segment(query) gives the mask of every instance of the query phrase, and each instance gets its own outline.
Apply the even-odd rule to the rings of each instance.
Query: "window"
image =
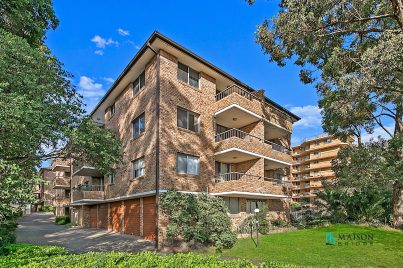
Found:
[[[314,152],[315,157],[316,156],[319,155],[319,152]]]
[[[257,200],[247,199],[246,202],[246,212],[249,213],[254,213],[255,208],[262,209],[265,204],[265,200]]]
[[[133,138],[136,138],[140,136],[145,130],[145,117],[144,113],[138,117],[134,120],[132,124],[133,126]]]
[[[115,180],[115,174],[113,174],[115,173],[111,174],[107,177],[109,177],[109,184],[114,184]]]
[[[228,208],[230,214],[238,214],[240,212],[239,205],[239,198],[233,197],[223,197],[224,200]]]
[[[327,138],[325,142],[327,143],[331,143],[332,141],[333,140],[329,138],[328,140]]]
[[[199,130],[199,115],[190,111],[181,108],[177,108],[177,125],[178,127],[187,129],[196,132],[200,131]]]
[[[115,107],[115,103],[114,103],[110,106],[109,110],[110,108],[110,116],[114,115],[116,111]]]
[[[133,91],[133,95],[137,94],[143,87],[145,84],[145,71],[143,71],[140,75],[133,83],[132,87]]]
[[[178,152],[177,157],[177,173],[183,174],[198,175],[199,173],[199,157],[185,154],[179,154]]]
[[[142,157],[133,161],[132,162],[132,178],[136,178],[144,176],[145,167],[144,162],[144,157]]]
[[[216,127],[216,134],[220,134],[229,130],[230,129],[224,126],[220,125],[217,124]]]
[[[199,88],[199,72],[196,71],[186,65],[182,64],[183,63],[178,62],[178,73],[177,78],[182,81],[194,87]]]

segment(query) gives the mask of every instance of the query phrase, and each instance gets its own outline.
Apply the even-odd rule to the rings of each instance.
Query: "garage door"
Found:
[[[110,217],[111,219],[111,230],[117,232],[121,232],[122,230],[122,209],[121,202],[114,202],[112,203],[111,204],[111,213]]]
[[[89,222],[90,228],[97,228],[97,205],[91,205],[93,206],[89,206]]]
[[[155,196],[151,197],[148,197],[143,199],[143,234],[144,238],[149,240],[153,240],[156,238],[155,233]]]
[[[135,199],[133,200],[128,200],[124,201],[124,233],[139,236],[140,234],[140,199]]]
[[[107,229],[108,229],[108,204],[99,204],[98,207],[98,228]]]

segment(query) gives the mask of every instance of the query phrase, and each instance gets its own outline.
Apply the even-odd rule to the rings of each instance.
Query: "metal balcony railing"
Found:
[[[104,185],[89,185],[83,184],[85,185],[78,185],[76,190],[79,191],[104,191]]]
[[[241,138],[239,139],[254,140],[264,143],[269,144],[273,150],[288,154],[291,154],[291,150],[290,150],[283,146],[263,139],[252,135],[248,133],[238,129],[234,128],[232,128],[215,136],[215,141],[218,142],[234,137]]]
[[[242,88],[237,85],[232,85],[217,94],[216,95],[216,101],[218,101],[228,96],[233,93],[236,93],[247,99],[251,100],[255,99],[259,101],[259,99],[248,91]]]
[[[235,172],[231,172],[229,173],[217,174],[216,177],[216,182],[220,182],[237,180],[244,179],[246,180],[251,179],[259,179],[272,182],[275,184],[288,184],[289,182],[287,181],[271,178],[250,174]]]

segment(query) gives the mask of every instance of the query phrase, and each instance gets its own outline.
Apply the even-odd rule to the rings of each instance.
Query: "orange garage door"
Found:
[[[98,228],[107,229],[108,229],[108,204],[99,204],[98,207],[98,225],[97,223]]]
[[[111,222],[111,230],[117,232],[121,232],[122,230],[122,213],[123,211],[120,200],[119,202],[115,202],[111,203],[111,216],[110,214]]]
[[[128,200],[124,201],[124,233],[139,236],[140,234],[140,199],[135,199],[133,200]]]
[[[155,196],[151,196],[153,197],[149,197],[143,198],[143,235],[145,239],[153,240],[156,238],[155,233]]]
[[[91,205],[93,206],[89,206],[89,222],[90,228],[97,228],[97,205]]]

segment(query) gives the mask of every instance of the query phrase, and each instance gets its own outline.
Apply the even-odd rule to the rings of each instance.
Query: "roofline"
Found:
[[[158,38],[165,42],[198,61],[206,65],[210,68],[227,78],[236,82],[236,83],[250,91],[254,91],[256,90],[227,73],[221,69],[202,58],[164,35],[157,31],[154,31],[150,37],[146,41],[140,49],[112,85],[90,114],[91,117],[94,113],[106,99],[109,95],[131,68],[139,59],[145,52],[149,47],[150,44],[157,38]],[[283,107],[265,96],[265,100],[277,108],[281,110],[286,113],[292,117],[297,121],[301,119],[301,118]]]

